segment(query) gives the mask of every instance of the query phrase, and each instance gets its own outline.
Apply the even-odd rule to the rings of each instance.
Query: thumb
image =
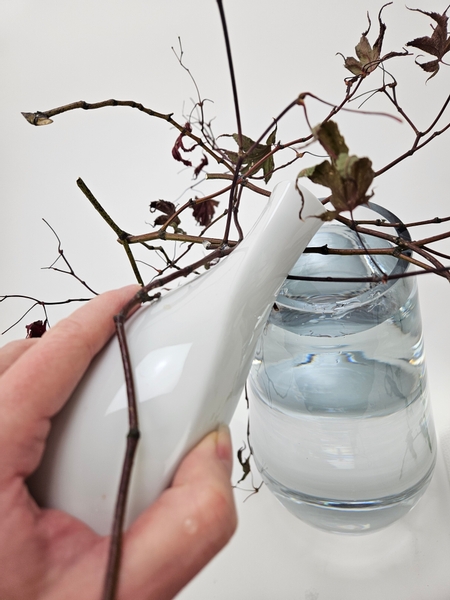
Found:
[[[162,600],[171,598],[194,577],[197,572],[207,564],[228,541],[236,528],[237,520],[230,479],[232,462],[231,440],[228,427],[222,426],[201,441],[183,460],[174,478],[172,486],[164,492],[156,502],[145,511],[126,533],[121,575],[119,585],[119,598],[136,600],[140,598]]]

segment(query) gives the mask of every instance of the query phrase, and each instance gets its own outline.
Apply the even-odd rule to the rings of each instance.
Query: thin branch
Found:
[[[114,319],[116,327],[116,333],[121,351],[128,401],[128,410],[129,430],[127,436],[126,449],[116,503],[111,537],[109,554],[102,599],[106,600],[115,599],[119,576],[122,545],[122,533],[130,480],[131,480],[132,468],[140,436],[137,405],[130,356],[124,328],[124,319],[118,314]]]
[[[407,158],[414,155],[416,152],[425,146],[438,136],[442,134],[450,128],[450,121],[446,126],[439,130],[434,132],[430,137],[421,143],[415,144],[408,150],[388,164],[374,173],[374,177],[377,177],[389,170]],[[419,139],[423,136],[421,136],[417,139]]]
[[[268,197],[271,195],[271,192],[255,185],[243,177],[237,181],[237,185],[243,186],[261,195]],[[233,180],[233,175],[226,173],[206,173],[206,180],[215,180],[219,179],[226,180]],[[216,197],[219,194],[215,193],[217,194],[212,194],[208,197],[201,199],[203,200]],[[231,186],[230,186],[221,191],[229,190]]]
[[[411,256],[403,254],[411,250],[402,249],[398,246],[394,246],[390,248],[355,248],[349,249],[329,248],[327,244],[320,247],[307,247],[304,251],[305,254],[337,255],[343,256],[370,255],[370,256],[377,255],[392,256],[413,264],[426,270],[430,268],[429,265],[415,259]]]
[[[450,260],[450,255],[438,251],[432,248],[426,247],[428,246],[423,246],[423,249],[430,253],[446,260]]]
[[[331,276],[327,277],[305,276],[288,275],[287,279],[291,280],[308,281],[320,282],[353,283],[387,283],[388,281],[395,280],[427,274],[436,274],[441,275],[450,281],[450,266],[442,266],[440,267],[430,267],[416,271],[407,271],[407,272],[381,276],[375,275],[368,277],[337,277]]]
[[[446,232],[441,234],[440,234],[426,238],[421,239],[417,241],[417,245],[421,246],[439,241],[450,238],[450,232]]]
[[[396,222],[389,222],[383,219],[365,220],[354,220],[354,225],[371,225],[375,227],[384,227],[397,228],[401,226],[409,229],[413,227],[420,226],[435,224],[439,224],[444,223],[450,221],[450,217],[435,217],[430,219],[419,221],[406,223]]]
[[[416,136],[420,133],[418,129],[412,120],[407,114],[404,109],[400,106],[398,101],[396,91],[397,82],[394,78],[394,80],[391,84],[385,85],[377,91],[384,93],[394,106],[399,113],[407,123],[411,127],[414,132]]]
[[[450,102],[450,94],[445,101],[442,107],[434,120],[430,125],[423,133],[423,135],[426,135],[432,131],[435,127],[442,116],[444,112],[447,108]]]
[[[163,247],[161,246],[152,246],[144,242],[141,242],[141,245],[147,249],[151,251],[155,251],[160,253],[163,255],[164,259],[169,266],[176,268],[178,268],[175,264],[169,257],[167,253]],[[144,261],[140,260],[136,262],[139,262],[146,265],[147,266],[149,266],[155,270],[160,273],[160,271],[151,265],[150,265]]]
[[[140,435],[138,426],[137,413],[137,407],[131,363],[126,339],[124,326],[126,321],[132,312],[143,303],[157,299],[159,295],[149,297],[148,293],[158,287],[163,286],[180,277],[186,277],[199,268],[231,253],[233,249],[221,247],[205,257],[186,267],[163,277],[154,280],[143,287],[122,309],[114,318],[123,364],[126,383],[129,412],[129,430],[127,438],[127,445],[113,521],[113,528],[109,547],[108,562],[103,591],[102,600],[114,600],[120,571],[122,530],[132,466]]]
[[[351,220],[340,215],[337,220],[345,224],[352,229],[359,232],[381,238],[401,247],[410,249],[412,251],[420,255],[433,265],[434,269],[434,272],[449,280],[450,282],[450,274],[447,268],[443,266],[441,262],[436,259],[422,248],[415,243],[400,237],[390,235],[380,231],[367,229],[353,224]]]
[[[128,233],[121,229],[110,216],[94,196],[81,178],[78,178],[76,183],[80,189],[95,209],[105,221],[113,230],[119,237],[124,237],[128,236]]]
[[[200,112],[200,117],[198,121],[200,125],[200,129],[204,138],[210,142],[211,139],[208,133],[205,129],[205,125],[204,104],[205,100],[202,100],[199,88],[196,81],[189,68],[184,64],[183,59],[184,52],[181,39],[182,38],[178,37],[179,49],[179,55],[172,46],[172,50],[180,65],[188,74],[195,88],[197,96],[197,101],[195,106],[199,108]]]
[[[161,271],[162,275],[167,269],[171,267],[179,269],[177,264],[191,249],[193,245],[191,242],[186,249],[175,259],[171,262],[170,266],[169,263],[166,268]],[[227,215],[227,209],[224,212],[209,223],[200,233],[200,237],[204,237],[204,233],[216,223]],[[222,243],[222,240],[218,240],[218,244],[210,243],[207,249],[211,250],[219,248]],[[229,246],[233,246],[233,242],[229,242]]]
[[[351,101],[362,83],[361,79],[352,91],[348,90],[343,100],[337,105],[324,100],[317,96],[309,92],[304,92],[299,95],[294,104],[303,105],[307,97],[311,97],[319,102],[331,107],[333,108],[321,122],[322,124],[327,122],[333,118],[338,113],[342,110],[358,114],[366,114],[366,112],[367,111],[363,111],[345,108],[345,105]],[[280,144],[280,149],[291,147],[295,145],[302,144],[314,140],[314,135],[311,133],[306,136],[296,139],[284,144]],[[387,113],[371,112],[367,112],[367,114],[373,115],[390,117],[396,119],[396,117]],[[286,111],[286,109],[278,116],[278,121]],[[287,106],[287,110],[292,107],[293,103]]]
[[[108,107],[124,106],[136,109],[150,116],[158,118],[167,122],[179,131],[182,132],[191,139],[215,160],[219,164],[223,164],[228,170],[232,171],[233,167],[224,157],[219,155],[212,149],[199,137],[192,132],[186,132],[186,127],[173,119],[173,113],[164,114],[153,110],[144,106],[140,103],[133,101],[126,101],[113,99],[109,99],[95,103],[89,103],[85,101],[78,101],[52,109],[45,111],[37,111],[33,113],[22,112],[22,114],[29,123],[36,126],[47,125],[53,123],[52,117],[56,116],[62,113],[78,109],[89,110],[93,110]]]
[[[118,236],[124,248],[126,254],[138,283],[142,286],[144,284],[128,242],[128,238],[130,234],[120,228],[105,210],[92,193],[80,177],[77,181],[77,185],[95,209],[105,221],[113,230]]]
[[[31,296],[19,294],[8,294],[6,295],[0,296],[0,303],[10,298],[21,299],[26,299],[32,301],[34,304],[15,322],[6,329],[0,333],[1,335],[5,334],[22,321],[25,317],[34,307],[39,306],[43,307],[47,322],[48,320],[46,311],[46,307],[49,306],[63,305],[75,302],[88,302],[92,298],[72,298],[61,301],[43,301],[38,299]]]
[[[66,257],[62,248],[61,240],[56,232],[52,226],[44,219],[42,219],[47,226],[48,226],[55,236],[57,240],[58,244],[58,251],[59,255],[57,259],[48,267],[43,267],[44,270],[53,270],[57,272],[70,275],[78,281],[89,291],[95,295],[99,295],[88,284],[77,275]],[[68,269],[68,270],[61,269],[54,266],[61,257]]]
[[[382,168],[377,171],[374,176],[377,177],[398,164],[402,161],[416,153],[420,149],[427,145],[427,144],[450,128],[450,123],[448,123],[442,128],[431,133],[450,104],[450,94],[446,99],[436,116],[425,130],[419,131],[412,121],[401,107],[398,102],[395,89],[395,85],[391,88],[392,96],[385,87],[385,89],[381,89],[389,99],[398,111],[413,129],[415,133],[415,138],[410,149]]]
[[[157,230],[159,231],[139,235],[129,236],[126,241],[129,244],[140,243],[155,240],[167,240],[200,244],[208,243],[214,245],[220,244],[223,240],[220,238],[214,238],[199,236],[194,236],[186,234],[172,233]],[[227,245],[235,246],[238,242],[230,240]],[[118,241],[123,245],[124,241],[119,239]]]
[[[242,138],[242,129],[240,111],[238,95],[236,82],[233,62],[230,42],[228,32],[228,28],[223,6],[222,0],[217,0],[217,1],[223,33],[226,49],[227,59],[232,87],[233,101],[237,128],[238,142],[239,149],[241,153],[243,147]]]

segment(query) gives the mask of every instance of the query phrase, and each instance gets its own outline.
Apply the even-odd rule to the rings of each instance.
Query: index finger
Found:
[[[2,427],[0,434],[0,456],[5,459],[5,467],[11,466],[19,454],[41,455],[50,424],[49,419],[59,411],[70,396],[93,358],[106,343],[114,332],[114,317],[139,288],[136,284],[124,288],[99,295],[48,331],[43,337],[8,369],[1,377],[0,406],[0,420]]]

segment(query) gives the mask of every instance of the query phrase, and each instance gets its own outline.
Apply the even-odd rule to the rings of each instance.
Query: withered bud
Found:
[[[47,321],[38,320],[30,324],[26,325],[26,329],[27,333],[26,338],[38,338],[42,337],[45,332],[47,328]]]

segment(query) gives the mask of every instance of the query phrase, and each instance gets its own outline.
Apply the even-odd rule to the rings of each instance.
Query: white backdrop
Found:
[[[217,8],[214,0],[79,0],[72,2],[57,0],[0,0],[0,74],[2,85],[0,120],[0,154],[1,231],[0,294],[28,294],[47,301],[85,295],[83,289],[70,277],[41,269],[56,259],[56,241],[41,219],[46,218],[62,238],[64,251],[79,275],[100,291],[132,281],[131,272],[115,237],[89,205],[74,183],[81,176],[118,223],[129,232],[142,233],[153,218],[147,210],[150,202],[159,198],[180,202],[182,192],[192,184],[191,174],[171,159],[170,150],[178,133],[163,123],[126,107],[84,112],[80,110],[56,117],[53,125],[34,129],[20,116],[21,111],[45,110],[77,100],[132,99],[160,112],[172,112],[179,122],[190,109],[195,92],[189,77],[179,65],[171,49],[181,36],[187,65],[194,74],[203,96],[215,102],[206,104],[216,132],[235,132],[233,105]],[[366,25],[366,10],[370,11],[373,23],[372,42],[377,33],[376,15],[382,3],[371,0],[296,0],[228,0],[225,4],[236,67],[244,132],[254,139],[299,92],[311,91],[332,102],[339,102],[344,92],[345,69],[337,52],[354,56],[354,47]],[[315,533],[278,512],[273,500],[261,494],[242,506],[241,530],[228,553],[211,567],[183,598],[246,598],[339,599],[366,598],[444,598],[445,574],[430,557],[439,551],[444,562],[450,558],[449,547],[413,541],[437,572],[426,571],[417,588],[410,577],[415,565],[399,552],[401,567],[372,574],[369,559],[357,576],[339,557],[332,568],[323,565],[325,546],[339,554],[354,543]],[[376,199],[407,220],[448,215],[446,164],[450,132],[375,182]],[[431,388],[438,429],[443,433],[450,422],[447,394],[448,382],[447,308],[450,296],[449,284],[436,276],[425,276],[420,284]],[[263,575],[257,577],[259,557],[268,578],[270,557],[246,556],[245,540],[260,540],[251,533],[262,526],[258,519],[269,505],[286,537],[293,531],[310,542],[300,551],[310,555],[310,564],[299,555],[295,588],[283,588],[279,582],[291,581],[279,558],[269,580],[276,586],[271,592]],[[410,129],[385,117],[349,115],[339,120],[352,152],[370,156],[378,169],[411,143]],[[425,85],[426,76],[410,57],[390,63],[400,82],[399,96],[422,128],[448,93],[448,68]],[[383,49],[400,51],[407,40],[430,33],[428,17],[407,11],[403,3],[396,1],[383,12],[388,28]],[[28,305],[10,300],[0,304],[0,329],[6,329]],[[279,139],[288,139],[306,132],[299,108],[280,128]],[[265,200],[248,198],[243,208],[243,222],[247,229]],[[427,10],[444,11],[445,0],[424,0],[417,5]],[[380,533],[376,542],[358,542],[370,554],[383,552]],[[25,335],[22,324],[1,338],[0,343]],[[279,557],[294,549],[284,537],[275,551]],[[73,308],[68,306],[49,312],[53,322]],[[296,174],[306,163],[273,178],[273,182]],[[384,105],[375,100],[364,108],[379,111]],[[439,504],[446,489],[443,482],[434,497]],[[324,108],[311,108],[312,120],[318,120]],[[43,317],[37,308],[26,321]],[[237,580],[225,573],[225,569],[235,569]],[[354,551],[348,560],[356,561],[360,550]],[[252,542],[247,551],[258,552]],[[237,444],[243,432],[236,430]],[[239,556],[239,567],[232,563]]]

